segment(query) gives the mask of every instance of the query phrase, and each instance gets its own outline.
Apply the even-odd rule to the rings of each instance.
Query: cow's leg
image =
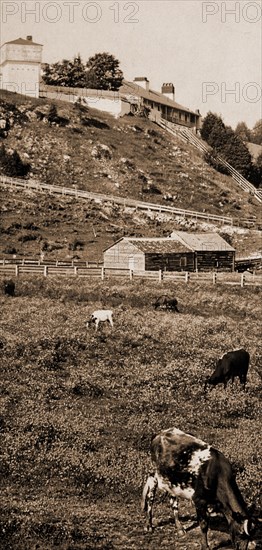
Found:
[[[206,501],[200,497],[196,495],[193,500],[195,505],[197,514],[197,518],[201,531],[201,539],[202,537],[201,546],[201,550],[206,550],[210,548],[208,544],[207,536],[208,530],[208,524],[207,505]]]
[[[150,474],[147,480],[143,489],[142,500],[141,504],[142,510],[146,512],[147,518],[146,531],[151,532],[153,529],[153,521],[152,523],[153,515],[153,505],[156,491],[158,484],[157,478],[155,474]]]
[[[176,529],[179,536],[183,535],[185,532],[185,531],[179,519],[178,512],[178,501],[176,497],[172,496],[170,498],[170,503],[173,511],[175,522]]]
[[[246,375],[241,375],[239,376],[240,382],[243,386],[243,391],[245,391],[246,381]]]
[[[99,321],[97,318],[95,321],[95,331],[97,331],[99,323]]]
[[[112,328],[113,326],[113,321],[111,317],[110,316],[109,321]]]

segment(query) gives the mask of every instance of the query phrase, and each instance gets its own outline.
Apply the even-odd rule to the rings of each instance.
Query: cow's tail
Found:
[[[157,485],[157,481],[154,473],[150,474],[149,475],[143,489],[141,503],[141,509],[143,512],[147,512],[148,508],[148,495],[154,493],[156,489]]]

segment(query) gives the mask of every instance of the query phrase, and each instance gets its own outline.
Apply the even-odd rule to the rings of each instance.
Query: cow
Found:
[[[166,295],[162,295],[155,301],[153,305],[155,309],[155,310],[160,309],[165,309],[169,311],[174,311],[179,312],[178,308],[177,307],[178,303],[176,298],[171,299]]]
[[[238,377],[243,387],[244,391],[246,383],[250,357],[249,353],[244,349],[239,349],[227,353],[222,356],[218,361],[215,369],[211,376],[206,379],[205,384],[205,392],[208,385],[215,386],[220,383],[224,383],[224,389],[226,389],[227,384],[230,379],[232,379],[232,385],[235,377]]]
[[[231,539],[234,547],[238,550],[250,550],[256,547],[255,542],[250,540],[250,531],[254,526],[233,474],[231,464],[221,452],[202,440],[195,437],[176,428],[172,428],[163,430],[152,438],[151,447],[151,458],[156,470],[149,475],[144,487],[142,497],[142,510],[147,513],[146,531],[153,531],[152,517],[152,512],[155,495],[157,488],[169,494],[171,506],[174,514],[175,526],[180,536],[184,533],[183,525],[179,522],[177,497],[182,497],[193,501],[196,509],[197,518],[201,531],[201,549],[205,550],[209,548],[207,537],[208,529],[208,509],[218,507],[228,522]]]
[[[108,321],[110,324],[112,328],[113,326],[113,314],[112,310],[95,310],[91,315],[90,319],[86,323],[87,329],[93,322],[95,325],[95,330],[97,331],[100,322],[103,322]]]
[[[12,296],[12,298],[15,294],[15,284],[13,280],[5,280],[4,283],[4,293],[9,296]]]

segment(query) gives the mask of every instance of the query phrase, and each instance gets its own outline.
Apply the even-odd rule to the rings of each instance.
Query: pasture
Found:
[[[21,276],[16,281],[16,297],[0,294],[1,320],[0,352],[1,356],[0,424],[1,452],[0,547],[6,550],[162,550],[199,550],[199,529],[196,524],[194,508],[187,502],[180,502],[180,517],[188,532],[181,538],[176,538],[168,500],[157,498],[154,515],[156,528],[152,534],[144,533],[145,519],[140,510],[141,491],[148,472],[152,470],[149,455],[151,436],[160,429],[175,426],[211,443],[225,454],[232,462],[242,494],[257,516],[261,507],[261,359],[259,355],[261,343],[261,295],[260,288],[219,285],[178,284],[140,280],[129,281],[42,278]],[[212,372],[215,360],[227,351],[242,347],[251,353],[246,393],[240,390],[238,381],[225,391],[221,385],[204,395],[204,380]],[[231,548],[226,524],[220,516],[211,517],[210,541],[213,549]],[[102,322],[97,332],[92,328],[87,329],[85,323],[93,311],[102,308],[114,310],[114,327]],[[177,297],[179,313],[154,310],[152,304],[161,293]],[[256,539],[261,545],[261,532]]]

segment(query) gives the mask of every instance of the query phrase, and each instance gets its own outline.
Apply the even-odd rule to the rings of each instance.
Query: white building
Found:
[[[42,45],[33,42],[32,36],[27,36],[26,39],[19,38],[15,40],[5,43],[1,46],[0,53],[0,88],[28,96],[39,98],[39,88],[40,74],[42,55]]]

